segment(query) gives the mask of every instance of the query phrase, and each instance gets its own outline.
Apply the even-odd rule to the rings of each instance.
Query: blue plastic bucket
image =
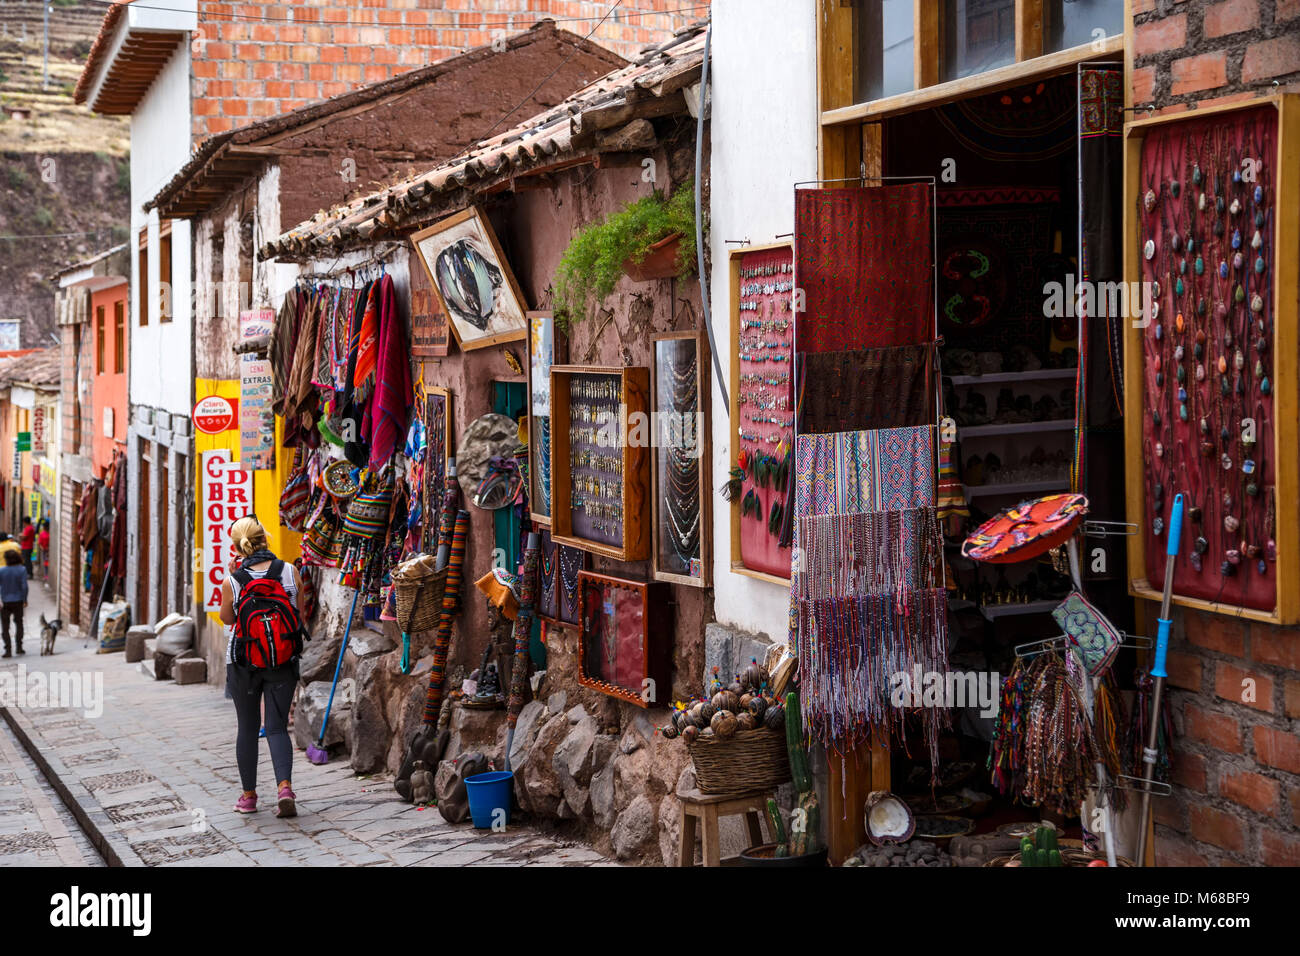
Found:
[[[465,778],[468,800],[474,827],[480,829],[491,829],[495,821],[509,824],[513,785],[513,772],[507,771],[481,773]]]

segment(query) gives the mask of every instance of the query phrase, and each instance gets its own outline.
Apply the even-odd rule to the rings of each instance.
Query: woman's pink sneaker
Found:
[[[275,816],[282,818],[296,817],[296,796],[290,787],[287,786],[280,789],[278,795],[278,805]]]
[[[234,812],[248,814],[256,812],[257,808],[257,798],[255,794],[250,796],[241,794],[234,807]]]

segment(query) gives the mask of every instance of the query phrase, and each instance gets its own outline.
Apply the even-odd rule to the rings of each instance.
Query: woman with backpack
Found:
[[[291,787],[292,747],[287,728],[289,711],[299,675],[298,662],[303,636],[304,589],[295,565],[281,560],[268,549],[266,531],[252,514],[236,521],[229,532],[238,556],[222,586],[220,618],[231,630],[227,653],[227,691],[234,701],[238,721],[236,756],[243,791],[233,809],[240,813],[255,813],[259,730],[264,724],[278,786],[277,817],[296,817],[296,796]]]

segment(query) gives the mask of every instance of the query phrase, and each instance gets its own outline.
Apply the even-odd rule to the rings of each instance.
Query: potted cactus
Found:
[[[788,866],[817,867],[826,865],[827,851],[821,840],[820,809],[803,742],[803,734],[797,693],[789,692],[785,701],[785,724],[787,747],[793,782],[799,792],[788,833],[775,800],[769,798],[766,805],[767,815],[776,842],[748,848],[741,856],[746,866]]]

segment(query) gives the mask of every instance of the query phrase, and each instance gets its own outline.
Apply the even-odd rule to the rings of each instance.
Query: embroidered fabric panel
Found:
[[[935,426],[913,427],[797,436],[796,516],[903,510],[933,504],[935,492]]]
[[[1072,591],[1062,603],[1052,611],[1052,615],[1069,640],[1082,653],[1085,666],[1092,677],[1100,677],[1109,666],[1119,649],[1122,635],[1106,618],[1077,591]]]

